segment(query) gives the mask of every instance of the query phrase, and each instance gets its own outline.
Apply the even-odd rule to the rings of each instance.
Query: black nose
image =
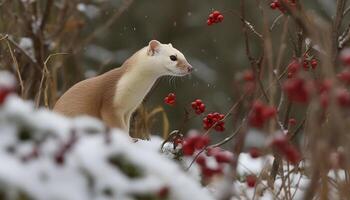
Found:
[[[193,70],[193,68],[190,64],[188,67],[188,72],[192,72]]]

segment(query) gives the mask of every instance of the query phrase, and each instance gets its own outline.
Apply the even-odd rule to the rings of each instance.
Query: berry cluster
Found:
[[[196,150],[201,150],[209,145],[210,141],[210,138],[206,135],[193,134],[186,138],[182,143],[182,151],[185,156],[192,156]]]
[[[296,77],[298,78],[291,78],[284,82],[283,89],[284,91],[287,95],[290,101],[301,103],[308,103],[310,98],[310,87],[306,81],[304,79],[300,78]]]
[[[194,109],[195,113],[199,115],[200,114],[204,112],[205,112],[206,105],[205,107],[205,104],[201,101],[203,100],[197,99],[191,103],[192,108]]]
[[[223,21],[224,17],[219,11],[213,11],[209,16],[207,20],[207,25],[209,25],[209,26],[215,23],[219,23]]]
[[[227,163],[229,163],[233,160],[233,156],[231,152],[225,151],[220,148],[216,147],[217,148],[208,148],[206,152],[206,156],[202,155],[199,155],[196,160],[196,162],[200,167],[202,174],[205,178],[209,178],[215,175],[223,174],[223,165]],[[216,162],[216,167],[209,167],[208,164],[208,159],[210,159],[210,157],[214,157]]]
[[[224,118],[226,116],[217,112],[213,112],[215,113],[210,113],[203,119],[203,123],[204,129],[208,130],[214,126],[214,129],[217,131],[221,132],[225,130],[224,124],[225,125],[224,121],[222,121]]]
[[[164,99],[164,103],[165,103],[172,106],[173,105],[174,105],[176,101],[176,97],[174,93],[169,93]]]
[[[301,159],[301,156],[299,152],[296,148],[296,147],[289,143],[288,138],[284,135],[279,135],[275,137],[274,137],[270,144],[272,148],[278,151],[285,159],[293,164],[297,164]]]
[[[307,70],[310,68],[310,65],[312,69],[316,69],[316,68],[318,65],[318,61],[313,57],[311,57],[306,54],[304,56],[303,63],[303,67],[306,71]]]
[[[330,101],[331,92],[330,90],[332,86],[333,86],[332,81],[326,79],[321,82],[317,84],[316,82],[316,85],[317,91],[320,96],[320,102],[321,106],[325,109],[329,107],[328,106]],[[343,107],[350,107],[350,95],[349,91],[345,88],[340,87],[335,89],[335,99],[338,106]],[[347,74],[349,72],[344,72],[344,74],[342,73],[338,74],[338,78],[343,81],[347,83],[348,83]]]
[[[275,10],[276,9],[280,10],[282,13],[286,13],[286,9],[282,6],[281,1],[282,0],[274,0],[270,5],[271,9]],[[285,3],[292,7],[295,7],[296,3],[296,1],[294,0],[284,0]]]
[[[251,112],[250,113],[248,118],[249,122],[249,125],[258,128],[262,128],[266,121],[270,120],[271,118],[275,117],[275,116],[277,112],[275,108],[276,107],[265,105],[260,101],[258,100],[253,103]]]

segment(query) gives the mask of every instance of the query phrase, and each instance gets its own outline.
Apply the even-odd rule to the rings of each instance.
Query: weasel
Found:
[[[101,75],[81,81],[74,85],[59,98],[53,109],[56,112],[61,113],[67,116],[72,117],[80,115],[87,115],[101,119],[108,126],[122,129],[128,133],[130,124],[130,119],[133,113],[143,100],[153,85],[159,77],[168,75],[175,76],[184,76],[191,73],[193,69],[184,56],[179,50],[173,48],[171,44],[163,44],[156,40],[151,40],[148,45],[135,53],[123,63],[121,67],[113,69]]]

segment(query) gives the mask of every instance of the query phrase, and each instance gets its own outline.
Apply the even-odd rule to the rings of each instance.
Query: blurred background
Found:
[[[244,70],[250,69],[250,65],[245,52],[245,46],[240,15],[240,1],[228,0],[215,1],[209,0],[139,0],[135,1],[125,0],[0,0],[0,7],[0,46],[0,68],[9,70],[21,75],[23,87],[18,90],[24,99],[33,99],[37,105],[52,107],[59,96],[75,83],[86,78],[98,75],[113,68],[118,67],[137,50],[147,45],[151,39],[156,39],[164,43],[172,43],[174,47],[181,50],[195,69],[194,73],[190,76],[171,80],[167,77],[161,79],[148,95],[144,104],[148,112],[160,105],[164,108],[170,122],[170,130],[177,129],[182,126],[184,115],[184,108],[190,109],[190,103],[198,97],[206,104],[208,112],[214,111],[225,113],[240,96],[242,92],[240,88],[243,83],[241,77]],[[262,32],[261,10],[257,7],[256,1],[247,0],[245,6],[246,18],[258,32]],[[326,0],[302,2],[322,15],[325,21],[332,16],[334,4]],[[222,23],[207,26],[206,21],[209,14],[214,10],[219,10],[225,17]],[[261,52],[260,44],[261,40],[249,31],[250,42],[252,54],[258,56]],[[177,98],[176,106],[169,106],[163,103],[164,96],[173,91]],[[160,116],[155,118],[150,132],[160,134],[162,130],[162,120]],[[195,128],[202,129],[202,117],[192,119],[185,129]],[[272,10],[266,13],[269,25],[282,13]],[[236,123],[237,117],[233,117],[227,122],[225,134],[232,132],[232,125]],[[282,27],[277,24],[275,30],[272,34],[272,38],[281,34]],[[272,1],[266,0],[261,4],[267,9]],[[285,57],[294,56],[290,51]],[[278,46],[272,48],[277,52]],[[12,57],[11,53],[15,56],[16,60]]]

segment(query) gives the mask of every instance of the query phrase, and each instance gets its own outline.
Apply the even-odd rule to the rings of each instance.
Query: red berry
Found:
[[[212,22],[209,18],[207,21],[207,25],[209,26],[212,25]]]
[[[294,146],[289,143],[288,138],[284,135],[279,135],[272,140],[271,145],[274,148],[280,153],[284,156],[284,158],[293,164],[297,164],[301,159],[301,156],[298,150]]]
[[[183,142],[182,138],[176,138],[174,141],[175,148],[177,145],[178,147],[178,145],[183,143]]]
[[[158,192],[158,197],[161,197],[159,198],[164,199],[168,197],[169,195],[169,189],[170,191],[169,187],[164,186],[164,187],[161,188]]]
[[[196,160],[196,163],[200,165],[201,166],[205,166],[206,164],[206,159],[203,155],[199,155]]]
[[[164,99],[164,103],[165,103],[169,105],[174,105],[176,100],[176,97],[174,93],[169,93]]]
[[[345,107],[350,106],[350,93],[344,89],[340,90],[338,90],[336,95],[338,104],[343,107]]]
[[[210,140],[208,136],[207,135],[203,135],[203,136],[198,137],[195,142],[195,146],[194,144],[195,149],[200,150],[206,147],[210,142]]]
[[[317,67],[318,63],[316,59],[312,59],[311,61],[311,65],[312,69],[315,69]]]
[[[278,7],[276,2],[272,2],[270,5],[271,9],[276,9]]]
[[[223,151],[221,151],[214,155],[215,158],[218,163],[230,163],[232,160],[232,156],[229,152]]]
[[[294,78],[286,80],[283,86],[284,91],[286,92],[289,99],[290,100],[296,102],[302,103],[306,103],[308,102],[310,97],[309,92],[309,87],[307,87],[306,82],[306,81],[300,78]]]
[[[288,76],[290,73],[290,76],[292,76],[300,70],[301,66],[300,62],[296,59],[294,58],[288,66],[287,69],[288,67]]]
[[[250,187],[255,187],[256,183],[257,179],[256,181],[256,176],[254,175],[249,175],[247,176],[246,177],[246,182],[249,188]]]
[[[253,71],[252,70],[248,70],[244,72],[243,79],[246,81],[254,81],[255,80],[255,76]]]
[[[213,21],[214,19],[215,21],[215,18],[213,14],[210,14],[209,16],[209,20]]]
[[[173,93],[169,93],[168,96],[169,98],[174,99],[175,98],[175,94]]]
[[[346,48],[342,50],[340,54],[340,59],[344,64],[345,65],[350,66],[350,48]]]
[[[284,148],[288,143],[288,138],[284,135],[279,135],[274,138],[273,139],[271,142],[271,146],[278,148]]]
[[[212,25],[214,23],[218,23],[223,21],[224,17],[219,11],[214,11],[210,14],[209,14],[207,22],[208,25]]]
[[[194,110],[197,106],[198,105],[194,102],[193,103],[192,101],[191,106]]]
[[[258,128],[262,128],[265,123],[265,122],[269,120],[275,116],[277,112],[275,108],[263,104],[261,101],[257,100],[258,101],[254,101],[251,112],[250,113],[248,117],[249,123],[252,126]]]
[[[255,147],[251,148],[250,147],[249,153],[252,158],[257,158],[261,156],[261,153],[259,149]]]
[[[290,145],[289,145],[285,148],[284,153],[284,154],[287,160],[293,164],[297,164],[301,159],[300,153],[298,151],[294,146]]]
[[[220,12],[216,10],[212,12],[212,14],[214,17],[215,18],[219,16],[220,14]]]
[[[6,98],[6,97],[13,91],[7,88],[0,88],[0,105],[3,104]]]
[[[337,75],[338,79],[339,79],[345,83],[348,84],[350,84],[350,70],[345,70],[341,72]]]
[[[288,121],[289,125],[292,126],[296,125],[296,120],[294,118],[290,118]]]
[[[194,110],[196,114],[200,114],[204,112],[205,112],[205,104],[201,101],[203,100],[197,99],[191,103],[191,105]]]
[[[222,22],[224,18],[224,16],[223,15],[219,15],[217,19],[218,19],[219,22]]]
[[[214,129],[217,131],[221,132],[225,130],[224,125],[226,124],[222,121],[224,118],[226,116],[217,112],[214,113],[209,113],[203,120],[203,125],[204,129],[208,130],[209,129],[215,125]]]
[[[189,156],[193,155],[193,154],[195,150],[193,146],[194,145],[187,144],[185,143],[182,148],[183,153],[185,156]]]
[[[210,147],[208,149],[207,147],[206,154],[209,156],[213,156],[221,152],[223,150],[221,148],[217,147],[214,148]]]

